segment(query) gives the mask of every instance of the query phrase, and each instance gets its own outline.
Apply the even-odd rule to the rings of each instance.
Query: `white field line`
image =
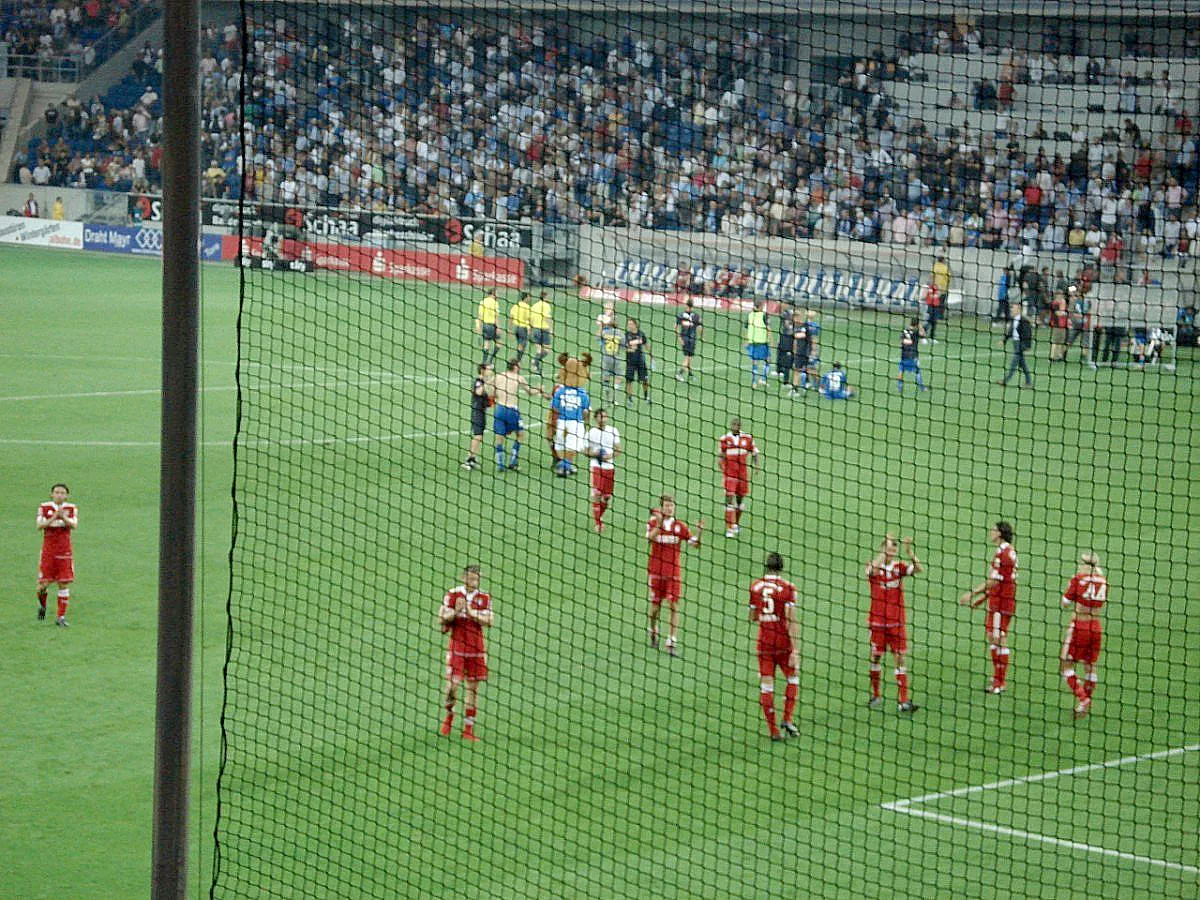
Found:
[[[278,390],[318,389],[336,387],[377,386],[395,383],[399,381],[419,383],[435,383],[449,380],[441,376],[427,375],[403,375],[383,372],[373,373],[354,373],[382,376],[359,380],[336,380],[321,382],[296,382],[288,384],[267,383],[243,385],[244,390],[249,393],[260,393]],[[161,388],[122,390],[0,396],[0,402],[26,402],[50,400],[85,399],[161,395]],[[201,393],[232,392],[238,390],[237,384],[200,387]]]
[[[1200,874],[1200,867],[1192,866],[1092,845],[1024,831],[994,824],[921,810],[905,808],[893,810],[904,814],[938,822],[1001,835],[1027,841],[1039,842],[1074,850],[1097,854],[1160,867],[1195,875]]]
[[[992,782],[987,784],[954,789],[883,803],[881,808],[889,811],[958,826],[1122,859],[1154,865],[1191,874],[1200,874],[1200,867],[1187,865],[1040,834],[1033,833],[991,823],[913,808],[916,804],[922,804],[1026,784],[1045,782],[1063,777],[1173,757],[1200,751],[1200,743],[1146,754],[1128,756],[1101,762]]]
[[[245,449],[252,449],[277,446],[318,446],[357,445],[375,443],[389,443],[465,436],[470,434],[470,430],[427,431],[374,435],[355,435],[344,437],[265,439],[239,439],[236,446]],[[109,448],[156,448],[160,446],[160,441],[81,441],[0,438],[0,445],[28,446]],[[231,439],[202,441],[199,446],[227,448],[235,442]],[[544,426],[544,422],[533,422],[527,424],[527,431]]]

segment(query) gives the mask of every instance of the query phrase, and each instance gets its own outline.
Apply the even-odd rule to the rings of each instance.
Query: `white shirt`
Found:
[[[589,429],[586,435],[587,447],[589,454],[603,452],[603,459],[593,456],[590,464],[593,469],[612,470],[614,466],[612,459],[620,445],[620,433],[615,426],[610,425],[605,428],[593,427]]]

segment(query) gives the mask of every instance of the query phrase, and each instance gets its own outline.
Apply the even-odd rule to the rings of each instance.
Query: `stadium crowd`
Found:
[[[8,52],[15,58],[10,62],[11,75],[38,78],[65,58],[79,67],[88,67],[103,60],[97,56],[96,44],[105,34],[114,33],[116,38],[110,51],[132,35],[140,11],[156,5],[153,0],[14,0],[4,0],[0,5],[0,41],[8,44]]]
[[[248,87],[248,165],[243,173],[237,128],[241,49],[237,28],[209,25],[203,38],[205,194],[277,202],[476,217],[624,224],[745,236],[843,237],[894,244],[1079,251],[1106,265],[1188,253],[1200,233],[1195,125],[1167,74],[1153,92],[1163,127],[1147,136],[1133,123],[1098,134],[1074,127],[1069,156],[1049,155],[1038,146],[1046,127],[1033,121],[1022,135],[1019,112],[1000,120],[994,134],[950,126],[951,115],[928,121],[893,98],[891,84],[908,76],[904,58],[859,58],[834,85],[803,85],[788,73],[786,36],[747,31],[723,39],[699,33],[689,44],[627,33],[613,42],[557,24],[499,30],[473,22],[420,18],[389,42],[367,22],[320,20],[304,31],[282,20],[260,22],[251,35],[256,74]],[[61,111],[64,134],[32,149],[15,174],[16,181],[140,190],[157,185],[157,55],[148,49],[136,77],[146,89],[119,108],[98,100]],[[1006,104],[1020,103],[1012,88],[1048,76],[1027,55],[1010,53],[1003,64]],[[960,37],[968,51],[976,43],[969,33]]]

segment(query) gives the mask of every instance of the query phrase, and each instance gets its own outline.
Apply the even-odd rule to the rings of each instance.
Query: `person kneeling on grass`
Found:
[[[822,376],[820,382],[820,396],[826,399],[845,400],[853,398],[857,392],[848,383],[847,376],[840,362],[835,362],[831,371]]]

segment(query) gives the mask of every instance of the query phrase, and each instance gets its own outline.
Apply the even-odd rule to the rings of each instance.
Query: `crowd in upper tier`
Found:
[[[863,57],[848,67],[836,84],[808,85],[790,74],[787,32],[699,32],[687,43],[627,32],[612,41],[556,23],[504,28],[461,19],[420,17],[388,31],[361,19],[318,20],[304,30],[282,20],[262,20],[250,30],[251,81],[247,84],[246,163],[242,163],[238,119],[242,48],[237,27],[209,25],[203,36],[205,193],[287,203],[493,218],[621,224],[743,235],[838,236],[890,243],[1087,250],[1104,262],[1123,255],[1187,253],[1198,233],[1196,123],[1175,92],[1155,108],[1155,132],[1145,135],[1134,122],[1098,133],[1070,124],[1070,153],[1051,155],[1039,149],[1049,123],[1021,123],[1019,91],[997,132],[975,132],[897,101],[892,85],[907,75],[904,58]],[[33,148],[15,175],[19,181],[153,190],[159,178],[159,54],[147,47],[117,104],[96,98],[60,112],[49,140]],[[1013,84],[1030,81],[1028,55],[1010,60]]]

